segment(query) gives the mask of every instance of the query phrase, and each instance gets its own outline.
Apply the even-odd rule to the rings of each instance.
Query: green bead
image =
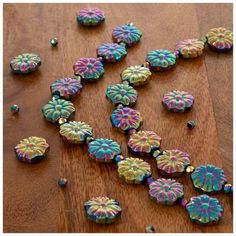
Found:
[[[10,107],[12,108],[10,108],[12,113],[15,114],[13,113],[18,113],[20,109],[18,106],[18,105],[15,104]]]

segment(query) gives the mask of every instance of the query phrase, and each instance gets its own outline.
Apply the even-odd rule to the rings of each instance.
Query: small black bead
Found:
[[[152,226],[147,226],[146,229],[146,233],[155,233],[155,228]]]
[[[192,129],[196,126],[196,122],[193,120],[189,120],[187,123],[187,127],[190,129]]]
[[[61,187],[66,187],[66,186],[68,182],[69,181],[65,178],[60,178],[58,181],[58,185]]]
[[[56,45],[57,47],[58,42],[57,38],[53,38],[49,40],[51,41],[50,42],[51,46],[55,47]]]

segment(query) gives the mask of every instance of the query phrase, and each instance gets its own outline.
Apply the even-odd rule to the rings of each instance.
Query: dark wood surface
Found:
[[[145,232],[146,225],[153,225],[158,233],[179,232],[232,232],[232,196],[222,194],[216,195],[225,208],[225,215],[217,226],[202,227],[191,223],[185,210],[179,206],[168,207],[158,205],[149,199],[147,187],[142,185],[137,186],[125,184],[118,177],[116,166],[107,164],[98,164],[88,160],[87,150],[85,146],[71,146],[63,142],[58,134],[58,127],[45,121],[41,113],[41,107],[51,99],[49,86],[56,79],[73,74],[72,66],[76,59],[82,57],[95,57],[97,47],[103,42],[111,42],[112,28],[131,21],[143,31],[143,36],[139,44],[129,49],[127,57],[119,63],[105,65],[105,75],[98,83],[85,84],[82,92],[74,101],[77,110],[75,120],[85,121],[93,127],[95,137],[110,137],[122,144],[123,155],[131,155],[126,151],[127,137],[112,128],[109,119],[113,107],[105,98],[106,86],[120,82],[119,73],[130,65],[143,64],[147,51],[160,48],[174,49],[175,42],[180,39],[204,36],[210,28],[223,26],[232,30],[232,4],[4,4],[4,232]],[[193,166],[210,163],[223,167],[230,182],[232,181],[232,53],[218,54],[207,50],[202,57],[192,60],[179,60],[175,70],[163,73],[153,73],[150,83],[144,87],[138,88],[139,96],[136,108],[142,113],[144,120],[143,130],[153,130],[163,138],[162,149],[177,148],[190,152]],[[87,220],[84,214],[83,204],[86,199],[98,195],[107,195],[117,199],[121,202],[123,209],[122,217],[115,224],[107,226],[98,225]],[[46,160],[34,165],[23,164],[15,158],[13,148],[21,139],[32,135],[41,136],[47,139],[51,149]],[[165,91],[179,89],[190,91],[196,97],[196,103],[190,112],[180,115],[166,112],[161,105],[161,97]],[[42,65],[38,71],[30,75],[22,76],[12,74],[9,67],[9,62],[12,57],[24,52],[36,52],[42,59]],[[98,28],[84,28],[77,25],[75,18],[76,11],[87,6],[97,6],[106,12],[106,22]],[[177,179],[184,184],[186,198],[200,194],[192,188],[189,176]],[[57,186],[57,181],[60,176],[68,178],[70,184],[63,190]],[[12,115],[9,108],[13,104],[18,104],[21,110],[17,117]],[[52,37],[57,37],[59,41],[58,48],[52,49],[47,41]],[[190,119],[196,119],[197,127],[191,131],[187,130],[186,123]],[[155,161],[145,158],[152,166],[154,177],[158,177]]]

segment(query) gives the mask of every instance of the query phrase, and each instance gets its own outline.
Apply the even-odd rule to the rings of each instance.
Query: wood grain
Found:
[[[123,155],[131,155],[126,151],[127,137],[112,128],[109,119],[113,107],[105,98],[106,86],[120,82],[119,73],[128,66],[143,63],[147,52],[159,48],[174,49],[175,42],[180,39],[203,36],[211,27],[224,26],[232,29],[232,4],[4,4],[4,232],[145,232],[146,225],[153,225],[158,233],[189,232],[232,232],[232,200],[231,196],[220,194],[216,196],[224,204],[225,214],[219,225],[203,227],[191,223],[184,209],[179,206],[168,207],[157,205],[149,199],[146,186],[127,185],[119,179],[114,165],[98,164],[88,160],[86,147],[68,145],[61,140],[58,134],[58,128],[42,119],[41,108],[51,98],[49,88],[50,84],[56,79],[73,74],[72,66],[76,59],[82,57],[95,57],[97,46],[103,42],[110,42],[112,29],[117,25],[133,21],[143,32],[143,37],[139,44],[129,49],[127,57],[119,63],[105,65],[105,75],[98,83],[85,84],[81,94],[73,101],[77,109],[75,120],[85,121],[93,127],[95,137],[109,137],[121,143]],[[143,130],[155,130],[163,138],[162,149],[179,148],[190,153],[193,165],[212,163],[225,169],[229,180],[232,180],[232,54],[217,54],[208,50],[202,57],[194,60],[179,60],[175,69],[170,72],[154,73],[149,84],[138,89],[139,97],[136,107],[142,114],[144,119]],[[117,199],[121,202],[123,209],[122,218],[112,225],[102,226],[88,221],[84,215],[83,202],[89,198],[97,195],[107,195]],[[16,160],[13,149],[20,139],[33,135],[45,137],[51,147],[48,157],[45,161],[34,165],[27,165]],[[179,89],[190,91],[196,97],[196,103],[191,111],[183,115],[169,113],[162,108],[160,101],[164,91]],[[34,52],[40,55],[43,63],[38,72],[26,76],[13,75],[9,68],[9,62],[12,57],[23,52]],[[93,5],[103,9],[106,14],[106,22],[98,28],[84,28],[76,24],[75,12],[84,7]],[[177,179],[184,185],[187,198],[199,194],[193,188],[188,176]],[[61,176],[68,178],[69,182],[68,187],[63,190],[58,188],[57,179]],[[17,103],[22,108],[18,116],[12,116],[9,110],[10,105]],[[197,127],[190,132],[186,127],[186,122],[190,119],[196,119]],[[52,49],[48,43],[50,37],[57,37],[59,41],[58,48]],[[154,177],[158,177],[154,160],[146,159],[151,163]]]

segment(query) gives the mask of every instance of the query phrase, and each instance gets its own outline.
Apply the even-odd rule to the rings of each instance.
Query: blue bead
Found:
[[[60,178],[58,181],[58,185],[61,187],[65,187],[67,185],[68,181],[66,178]]]

